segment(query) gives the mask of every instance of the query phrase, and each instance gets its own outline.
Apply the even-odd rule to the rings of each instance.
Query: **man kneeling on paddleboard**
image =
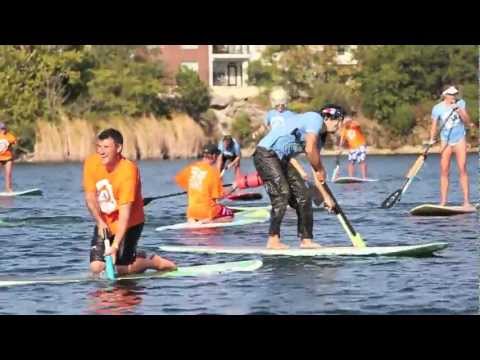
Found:
[[[318,180],[323,183],[326,179],[326,173],[321,161],[319,148],[320,134],[324,125],[327,132],[334,132],[338,126],[337,117],[331,117],[324,121],[321,115],[315,112],[309,112],[285,118],[283,123],[276,126],[259,142],[253,157],[255,166],[264,184],[272,205],[269,234],[267,248],[274,249],[284,249],[289,247],[280,241],[280,227],[288,204],[296,210],[298,219],[298,236],[301,240],[300,247],[305,248],[317,248],[321,246],[313,241],[313,216],[311,196],[300,173],[289,160],[300,153],[305,152]],[[328,209],[332,209],[334,205],[333,200],[327,195],[324,200]]]
[[[188,195],[188,200],[187,217],[189,222],[201,221],[204,222],[227,222],[233,220],[234,214],[232,210],[216,202],[223,197],[223,189],[221,176],[216,164],[220,152],[217,146],[213,144],[209,144],[204,147],[202,152],[203,156],[202,160],[188,166],[182,170],[176,175],[175,180],[180,187],[187,191]]]
[[[146,256],[145,252],[137,252],[137,244],[142,232],[144,224],[144,213],[140,173],[136,164],[122,156],[123,140],[122,134],[114,129],[106,129],[97,136],[96,153],[85,160],[84,164],[83,183],[86,203],[89,210],[96,222],[93,238],[91,243],[90,262],[90,269],[95,274],[101,273],[105,268],[104,256],[111,255],[119,275],[141,273],[148,269],[160,270],[174,270],[177,266],[172,262],[157,255]],[[106,251],[103,235],[106,231],[111,245]]]

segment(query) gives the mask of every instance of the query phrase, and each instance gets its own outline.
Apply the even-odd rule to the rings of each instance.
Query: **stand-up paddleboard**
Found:
[[[21,191],[5,192],[0,192],[0,197],[5,197],[24,196],[38,196],[42,195],[42,190],[35,188],[34,189],[30,189]]]
[[[347,256],[427,256],[432,254],[447,247],[447,243],[438,242],[419,245],[398,246],[366,247],[362,248],[350,247],[324,247],[317,249],[309,249],[293,248],[278,250],[274,250],[263,247],[222,247],[200,246],[160,246],[159,249],[168,252],[179,252],[209,254],[227,254],[250,255],[279,256],[295,256],[318,257]]]
[[[377,179],[368,179],[370,178],[365,179],[356,177],[340,177],[336,179],[332,182],[339,184],[357,183],[370,182],[375,182],[379,180]]]
[[[211,275],[235,272],[243,272],[254,271],[260,268],[263,264],[261,260],[249,260],[245,261],[230,262],[207,265],[203,265],[183,267],[179,267],[177,270],[169,272],[148,272],[141,274],[118,276],[115,281],[124,280],[146,279],[165,277],[169,278],[174,277],[190,277],[207,276]],[[88,275],[79,275],[81,276],[61,277],[53,277],[33,279],[0,279],[0,287],[16,286],[21,285],[50,284],[59,284],[108,281],[106,278],[102,277],[95,278]]]
[[[410,210],[410,214],[416,216],[448,216],[465,214],[474,213],[478,211],[477,207],[471,210],[466,210],[460,206],[443,206],[431,204],[424,204],[414,208]]]
[[[248,192],[250,193],[234,194],[230,195],[225,198],[232,201],[245,201],[258,200],[262,199],[262,194],[260,193]]]
[[[239,206],[228,206],[228,208],[233,210],[236,211],[240,211],[238,212],[244,211],[263,210],[271,210],[271,205],[267,205],[269,206],[243,206],[245,207]]]
[[[270,216],[270,211],[266,209],[256,209],[258,210],[247,211],[243,211],[236,213],[233,220],[229,222],[207,222],[207,223],[199,221],[194,223],[188,222],[158,227],[154,230],[159,231],[171,230],[188,229],[186,230],[194,229],[217,228],[238,226],[264,222],[268,220]]]

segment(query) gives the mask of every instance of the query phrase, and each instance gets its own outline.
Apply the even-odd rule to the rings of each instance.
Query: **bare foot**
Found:
[[[267,245],[267,249],[274,249],[278,250],[283,249],[288,249],[289,247],[288,245],[281,243],[279,236],[271,236],[268,238]]]
[[[468,202],[467,202],[462,205],[462,206],[464,210],[469,211],[475,211],[476,209],[477,208]]]
[[[446,202],[440,202],[439,206],[446,206]]]
[[[152,257],[152,260],[157,270],[175,270],[177,267],[175,263],[167,259],[161,257],[157,255],[156,255]]]
[[[268,242],[267,245],[267,249],[279,250],[288,249],[289,247],[289,246],[280,242],[276,242],[274,243]]]
[[[309,239],[303,239],[300,244],[300,248],[311,249],[315,249],[323,247],[319,244],[314,242],[313,240]]]

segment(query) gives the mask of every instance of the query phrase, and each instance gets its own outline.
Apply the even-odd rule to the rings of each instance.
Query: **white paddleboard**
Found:
[[[456,215],[473,213],[477,212],[477,209],[470,210],[466,210],[460,206],[443,206],[431,204],[424,204],[414,208],[410,210],[410,214],[416,216],[449,216]]]
[[[227,254],[250,255],[279,256],[296,256],[319,257],[346,256],[420,256],[431,255],[433,252],[441,250],[447,247],[447,243],[438,242],[419,245],[395,246],[367,247],[363,248],[347,247],[324,247],[317,249],[310,249],[292,248],[281,250],[274,250],[263,247],[222,247],[200,246],[160,246],[159,249],[166,252],[179,252],[209,254]]]
[[[38,196],[42,195],[42,190],[35,188],[34,189],[30,189],[21,191],[7,192],[0,192],[0,197],[6,197],[25,196]]]
[[[115,280],[127,280],[144,279],[164,277],[188,277],[207,276],[211,275],[235,272],[243,272],[254,271],[260,268],[263,264],[261,260],[249,260],[243,261],[220,263],[216,264],[180,267],[177,270],[169,272],[147,272],[142,274],[128,275],[119,277]],[[55,277],[32,279],[0,279],[0,287],[16,286],[21,285],[50,284],[55,284],[78,283],[97,281],[109,281],[102,277],[98,278],[94,278],[88,275],[79,275],[81,276],[61,277]]]
[[[379,180],[377,179],[368,179],[370,178],[365,179],[356,177],[339,177],[332,182],[340,184],[356,183],[371,182],[375,182]]]
[[[171,230],[188,229],[199,229],[214,228],[229,227],[246,225],[251,224],[264,222],[268,220],[270,216],[270,211],[267,209],[254,209],[256,210],[242,211],[235,214],[233,221],[227,222],[212,222],[204,223],[199,221],[194,223],[188,222],[181,223],[177,224],[158,227],[154,230],[159,231]]]

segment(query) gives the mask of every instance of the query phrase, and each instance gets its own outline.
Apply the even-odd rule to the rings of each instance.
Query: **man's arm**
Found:
[[[108,230],[108,227],[104,221],[101,215],[100,209],[96,198],[96,193],[92,192],[86,192],[85,195],[85,199],[86,205],[90,213],[96,222],[97,223],[98,231],[100,235],[103,235],[103,231],[104,229]]]
[[[127,203],[129,204],[119,205],[119,216],[117,224],[117,230],[111,247],[113,247],[115,252],[118,251],[119,248],[124,239],[124,237],[128,228],[128,223],[131,215],[131,211],[133,203]]]
[[[320,158],[320,155],[317,146],[318,136],[313,133],[306,133],[305,136],[306,143],[305,148],[306,155],[312,167],[315,171],[320,181],[325,181],[326,177],[326,173]]]

